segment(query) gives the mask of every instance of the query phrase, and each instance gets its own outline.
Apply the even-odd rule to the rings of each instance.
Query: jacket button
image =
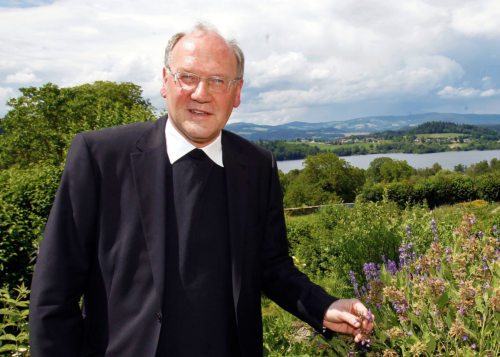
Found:
[[[158,312],[156,314],[157,321],[161,324],[162,322],[162,313]]]

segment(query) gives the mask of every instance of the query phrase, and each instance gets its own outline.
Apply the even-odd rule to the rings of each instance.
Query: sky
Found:
[[[18,96],[20,87],[41,86],[49,82],[65,87],[102,80],[134,82],[142,87],[143,93],[160,112],[165,106],[159,93],[164,49],[169,37],[176,32],[188,30],[199,21],[213,25],[226,37],[236,39],[245,53],[246,61],[242,103],[233,113],[231,121],[274,125],[293,121],[316,122],[344,120],[361,117],[383,115],[403,115],[432,112],[474,113],[479,114],[500,113],[500,0],[269,0],[220,0],[211,2],[203,0],[140,1],[134,0],[0,0],[0,118],[8,111],[7,99]]]

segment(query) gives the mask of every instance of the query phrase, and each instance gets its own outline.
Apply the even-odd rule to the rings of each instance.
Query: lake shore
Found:
[[[489,161],[494,158],[500,159],[500,150],[486,150],[482,151],[474,150],[472,151],[454,151],[420,154],[392,153],[345,156],[341,157],[353,166],[364,169],[367,169],[373,160],[380,157],[388,157],[397,160],[406,160],[411,167],[418,168],[432,167],[436,162],[445,169],[453,170],[455,166],[461,164],[467,166],[477,163],[484,160]],[[304,158],[297,160],[293,160],[277,161],[278,168],[285,173],[295,169],[303,169]]]

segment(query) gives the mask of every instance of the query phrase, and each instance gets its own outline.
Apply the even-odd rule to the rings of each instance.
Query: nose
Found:
[[[206,81],[202,79],[194,90],[191,95],[191,99],[202,102],[206,102],[210,99],[210,95],[208,87],[208,83]]]

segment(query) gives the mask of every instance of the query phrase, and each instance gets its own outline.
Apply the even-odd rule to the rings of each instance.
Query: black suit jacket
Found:
[[[164,132],[166,117],[154,122],[141,123],[80,134],[75,137],[69,150],[65,169],[45,231],[33,277],[30,308],[30,332],[32,356],[113,356],[154,357],[161,328],[163,299],[168,292],[164,290],[165,259],[166,175],[169,169]],[[227,184],[231,261],[234,306],[242,355],[254,357],[262,354],[261,292],[320,331],[324,313],[333,299],[295,268],[289,255],[276,162],[270,153],[229,132],[222,131],[223,158]]]

